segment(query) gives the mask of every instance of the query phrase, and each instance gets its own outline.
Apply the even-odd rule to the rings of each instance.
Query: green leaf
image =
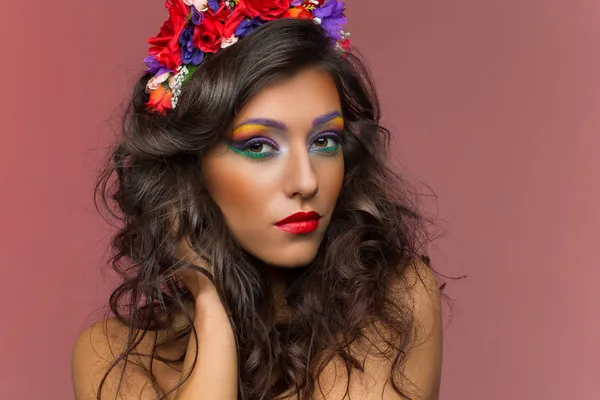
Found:
[[[192,75],[198,68],[198,66],[197,66],[190,65],[186,66],[188,70],[188,73],[184,79],[184,82],[182,83],[185,83],[190,79]]]

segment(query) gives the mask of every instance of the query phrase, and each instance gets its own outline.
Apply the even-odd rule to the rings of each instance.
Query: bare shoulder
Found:
[[[435,274],[429,266],[422,261],[418,260],[409,264],[404,272],[404,278],[402,284],[395,285],[396,295],[401,299],[410,303],[413,307],[413,311],[418,321],[422,323],[431,322],[441,316],[441,295],[440,286]]]
[[[151,366],[161,392],[175,380],[174,386],[177,382],[179,375],[178,371],[169,370],[155,361],[158,366],[150,365],[148,355],[152,354],[156,333],[148,332],[141,340],[135,349],[136,355],[130,356],[126,363],[121,355],[127,344],[130,329],[115,318],[94,323],[78,336],[73,348],[71,358],[71,371],[73,388],[76,400],[109,399],[117,398],[117,390],[122,399],[137,399],[142,400],[156,399],[156,391],[151,379],[145,369]],[[100,398],[97,391],[104,380]],[[121,372],[126,364],[125,374]]]
[[[416,400],[438,400],[441,378],[442,356],[442,306],[439,285],[434,273],[428,265],[420,261],[415,261],[408,265],[401,276],[395,282],[390,282],[391,300],[399,303],[411,310],[413,331],[410,344],[407,349],[401,376],[395,376],[400,382],[401,390]],[[315,394],[314,399],[324,400],[328,398],[348,398],[366,400],[399,400],[404,398],[396,393],[391,384],[392,363],[396,355],[395,347],[390,347],[390,342],[402,341],[402,338],[396,337],[394,333],[388,332],[384,325],[376,324],[365,332],[365,338],[352,346],[353,353],[363,361],[364,372],[358,373],[348,382],[344,363],[340,359],[335,359],[327,365],[319,379],[320,388]]]
[[[405,383],[407,390],[418,393],[418,399],[438,400],[441,382],[443,342],[442,306],[440,285],[434,273],[429,266],[421,261],[416,261],[409,265],[405,272],[405,285],[402,296],[412,310],[414,323],[414,335],[413,342],[407,354],[404,373],[406,377]]]

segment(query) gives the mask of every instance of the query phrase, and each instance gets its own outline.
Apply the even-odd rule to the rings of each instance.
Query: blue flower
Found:
[[[344,14],[344,3],[337,0],[328,0],[319,8],[313,9],[313,17],[321,19],[321,25],[324,29],[329,37],[336,40],[342,39],[341,31],[343,30],[343,26],[348,22]]]
[[[200,25],[202,22],[204,18],[204,14],[201,12],[197,10],[195,6],[193,6],[191,7],[192,13],[192,20],[193,24],[198,25]]]
[[[204,56],[204,52],[194,46],[193,41],[194,31],[194,27],[187,27],[183,29],[183,30],[178,40],[178,42],[181,48],[181,59],[184,64],[191,64],[195,66],[199,65],[203,60]]]
[[[263,24],[258,17],[252,19],[244,18],[238,26],[235,31],[234,35],[241,38],[245,36],[252,32],[255,29]]]
[[[208,0],[208,6],[212,11],[216,13],[220,8],[221,7],[218,0]]]

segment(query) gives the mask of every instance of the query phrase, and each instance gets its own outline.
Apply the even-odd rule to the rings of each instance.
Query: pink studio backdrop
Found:
[[[598,172],[600,168],[600,3],[594,0],[443,1],[347,0],[354,42],[370,60],[384,108],[386,125],[394,131],[394,150],[410,177],[430,185],[439,197],[433,207],[451,230],[432,251],[438,269],[449,275],[469,274],[468,280],[449,282],[448,291],[454,299],[455,316],[446,332],[442,399],[597,399],[600,395],[597,388],[600,329],[597,294],[600,224]],[[166,13],[161,1],[7,2],[0,27],[5,44],[0,68],[3,76],[1,169],[0,298],[4,318],[0,330],[0,399],[71,399],[69,357],[73,341],[108,298],[111,281],[100,272],[108,230],[94,212],[91,197],[94,173],[108,136],[106,122],[142,67],[146,38],[156,33]]]

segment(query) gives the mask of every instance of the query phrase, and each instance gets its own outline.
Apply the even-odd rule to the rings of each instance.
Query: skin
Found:
[[[203,163],[203,170],[209,193],[220,208],[233,235],[245,250],[269,265],[285,268],[292,268],[308,264],[313,260],[329,224],[343,182],[344,164],[340,142],[343,129],[340,99],[335,85],[329,74],[317,69],[307,69],[288,80],[264,89],[240,112],[224,142],[208,154]],[[304,235],[295,235],[278,229],[275,224],[284,218],[299,211],[315,211],[322,216],[317,231]]]

